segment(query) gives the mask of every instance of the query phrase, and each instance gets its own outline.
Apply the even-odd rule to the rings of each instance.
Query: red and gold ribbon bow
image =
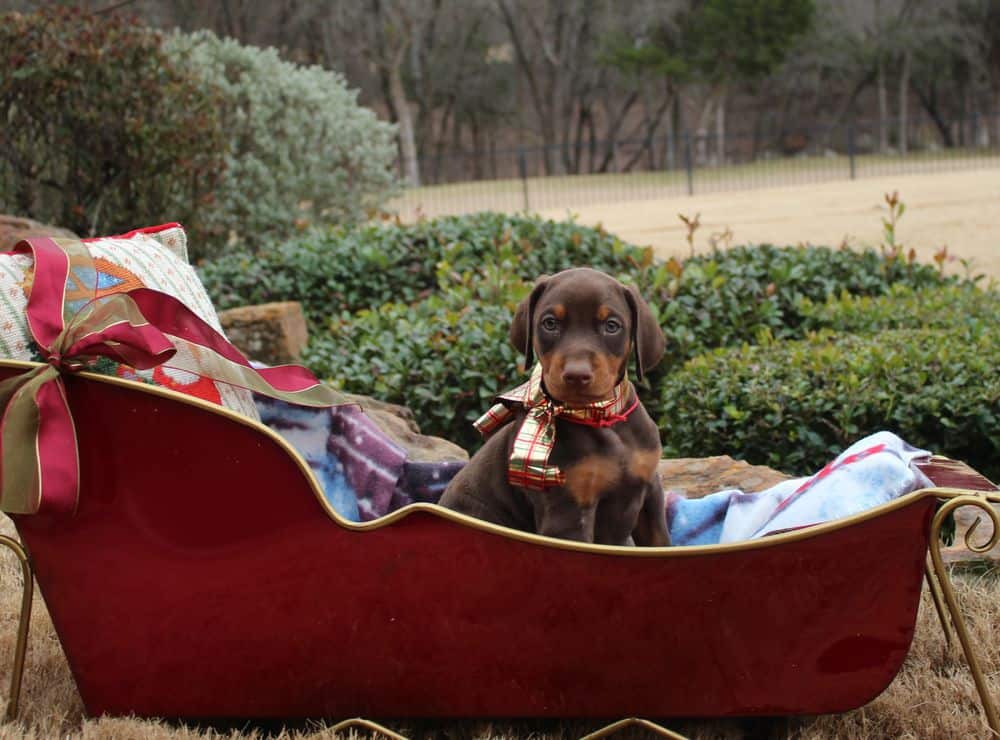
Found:
[[[90,253],[80,241],[37,238],[19,242],[13,252],[34,254],[34,270],[27,308],[28,327],[46,363],[0,383],[0,511],[18,514],[73,512],[79,497],[79,469],[75,429],[61,374],[82,370],[103,356],[141,370],[164,364],[301,405],[330,406],[343,402],[333,390],[323,385],[305,368],[290,365],[257,370],[223,337],[176,298],[145,287],[89,301],[74,314],[67,305],[66,286],[71,274],[96,274]]]
[[[556,440],[556,418],[562,418],[570,422],[599,427],[606,427],[626,420],[639,402],[627,377],[616,386],[610,398],[589,404],[568,406],[557,403],[546,394],[542,382],[542,367],[537,363],[528,381],[514,389],[497,397],[498,402],[473,424],[486,437],[514,418],[513,407],[521,406],[526,414],[514,440],[508,466],[508,481],[511,485],[536,490],[544,490],[565,484],[565,475],[559,467],[548,462]]]

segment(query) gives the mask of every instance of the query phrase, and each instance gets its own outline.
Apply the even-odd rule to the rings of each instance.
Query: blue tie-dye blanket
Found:
[[[761,492],[747,493],[737,490],[726,490],[697,499],[687,499],[674,492],[667,491],[667,516],[673,545],[697,545],[738,542],[853,515],[932,484],[911,462],[931,454],[913,447],[891,432],[878,432],[853,444],[814,476],[787,480]]]
[[[699,499],[688,499],[668,490],[666,514],[673,545],[699,545],[739,541],[852,515],[929,484],[927,478],[909,463],[930,453],[916,449],[889,432],[880,432],[857,442],[813,477],[788,480],[757,494],[728,489]],[[316,475],[332,507],[350,521],[370,521],[413,502],[436,502],[464,462],[419,462],[408,460],[406,451],[394,442],[356,405],[317,409],[294,406],[271,398],[255,396],[262,422],[283,436],[301,454]]]

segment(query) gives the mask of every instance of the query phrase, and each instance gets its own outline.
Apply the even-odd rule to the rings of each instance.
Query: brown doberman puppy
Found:
[[[598,271],[587,268],[576,268],[538,279],[530,295],[518,306],[510,332],[511,343],[524,353],[529,368],[536,353],[539,359],[529,382],[498,399],[500,403],[475,424],[489,437],[484,445],[451,482],[439,503],[447,507],[496,524],[559,538],[612,545],[660,546],[670,544],[665,521],[664,496],[656,468],[662,451],[657,427],[640,403],[626,375],[630,356],[635,355],[638,380],[662,358],[665,338],[649,308],[635,290]]]

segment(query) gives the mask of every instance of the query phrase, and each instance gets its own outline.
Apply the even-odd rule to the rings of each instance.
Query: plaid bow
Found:
[[[498,402],[473,424],[486,438],[514,417],[513,407],[522,406],[526,412],[525,418],[516,434],[508,467],[508,481],[511,485],[542,491],[565,484],[565,476],[562,470],[548,461],[555,444],[557,417],[576,423],[597,427],[607,427],[626,420],[628,416],[639,404],[638,398],[632,391],[632,383],[626,378],[615,387],[611,398],[580,406],[567,406],[559,404],[547,395],[542,386],[542,366],[536,364],[528,381],[514,389],[497,397]]]

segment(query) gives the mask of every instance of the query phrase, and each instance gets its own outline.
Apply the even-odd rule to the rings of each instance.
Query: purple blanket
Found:
[[[326,409],[300,407],[262,396],[254,396],[263,423],[284,437],[302,456],[315,474],[334,509],[346,519],[353,521],[370,521],[408,504],[419,501],[436,502],[451,479],[465,462],[417,462],[408,460],[406,451],[396,444],[357,406],[343,406]]]

